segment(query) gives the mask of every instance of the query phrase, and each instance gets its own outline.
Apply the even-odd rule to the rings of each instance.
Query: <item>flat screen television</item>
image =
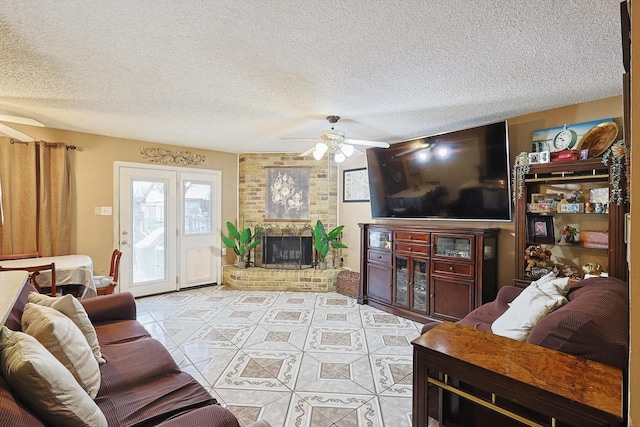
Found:
[[[510,165],[507,121],[501,121],[472,128],[399,142],[386,149],[372,148],[366,150],[369,181],[372,218],[399,218],[461,220],[511,221],[510,184]]]

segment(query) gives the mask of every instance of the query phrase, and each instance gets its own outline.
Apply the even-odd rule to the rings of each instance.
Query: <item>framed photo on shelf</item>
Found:
[[[528,153],[529,163],[532,164],[536,164],[540,163],[540,153],[538,152],[530,152],[532,153]]]
[[[528,242],[541,244],[542,243],[547,243],[551,244],[555,243],[555,238],[553,218],[552,216],[542,215],[529,215],[527,218],[527,222]]]
[[[370,199],[368,175],[367,168],[360,168],[356,169],[343,170],[343,202],[368,202]]]
[[[539,152],[539,163],[550,163],[550,151],[546,150],[547,151],[543,151]]]
[[[531,203],[534,204],[540,204],[545,203],[546,198],[545,195],[546,194],[538,193],[532,193],[531,196]]]
[[[589,149],[587,148],[580,150],[579,158],[580,160],[584,160],[588,159],[589,155]]]

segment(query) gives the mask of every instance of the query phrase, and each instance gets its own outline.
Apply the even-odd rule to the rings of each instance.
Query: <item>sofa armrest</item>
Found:
[[[130,292],[121,293],[99,296],[83,300],[81,302],[87,313],[91,322],[95,324],[124,320],[136,320],[137,314],[135,300]]]

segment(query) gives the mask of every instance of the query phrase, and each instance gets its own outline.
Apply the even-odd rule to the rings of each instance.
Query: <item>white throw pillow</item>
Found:
[[[14,332],[3,326],[0,341],[0,368],[4,377],[13,392],[48,424],[52,425],[106,427],[107,423],[105,416],[93,400],[79,385],[68,370],[45,348],[34,338],[22,332]]]
[[[92,353],[91,348],[80,330],[67,316],[52,308],[31,303],[27,303],[22,316],[22,331],[35,338],[58,360],[68,369],[84,390],[88,393],[91,398],[96,398],[100,385],[100,372],[98,363]]]
[[[509,308],[493,322],[491,329],[494,334],[522,341],[526,339],[537,322],[550,312],[567,303],[565,296],[571,287],[569,278],[556,278],[552,272],[542,278],[532,283],[517,296],[510,304]]]
[[[52,297],[34,292],[28,295],[28,302],[34,303],[40,305],[54,308],[68,317],[75,323],[82,332],[90,346],[95,357],[99,364],[107,363],[102,355],[95,329],[90,321],[86,312],[83,306],[74,296],[70,294],[60,297]]]

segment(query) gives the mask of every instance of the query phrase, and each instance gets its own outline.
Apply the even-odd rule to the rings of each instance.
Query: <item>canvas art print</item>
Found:
[[[310,220],[309,202],[310,172],[310,168],[266,168],[267,177],[266,182],[266,204],[265,219],[278,220]]]
[[[536,130],[532,134],[532,152],[541,152],[545,151],[554,152],[569,149],[577,149],[580,147],[582,138],[593,129],[600,125],[613,122],[613,117],[603,119],[561,126]]]

